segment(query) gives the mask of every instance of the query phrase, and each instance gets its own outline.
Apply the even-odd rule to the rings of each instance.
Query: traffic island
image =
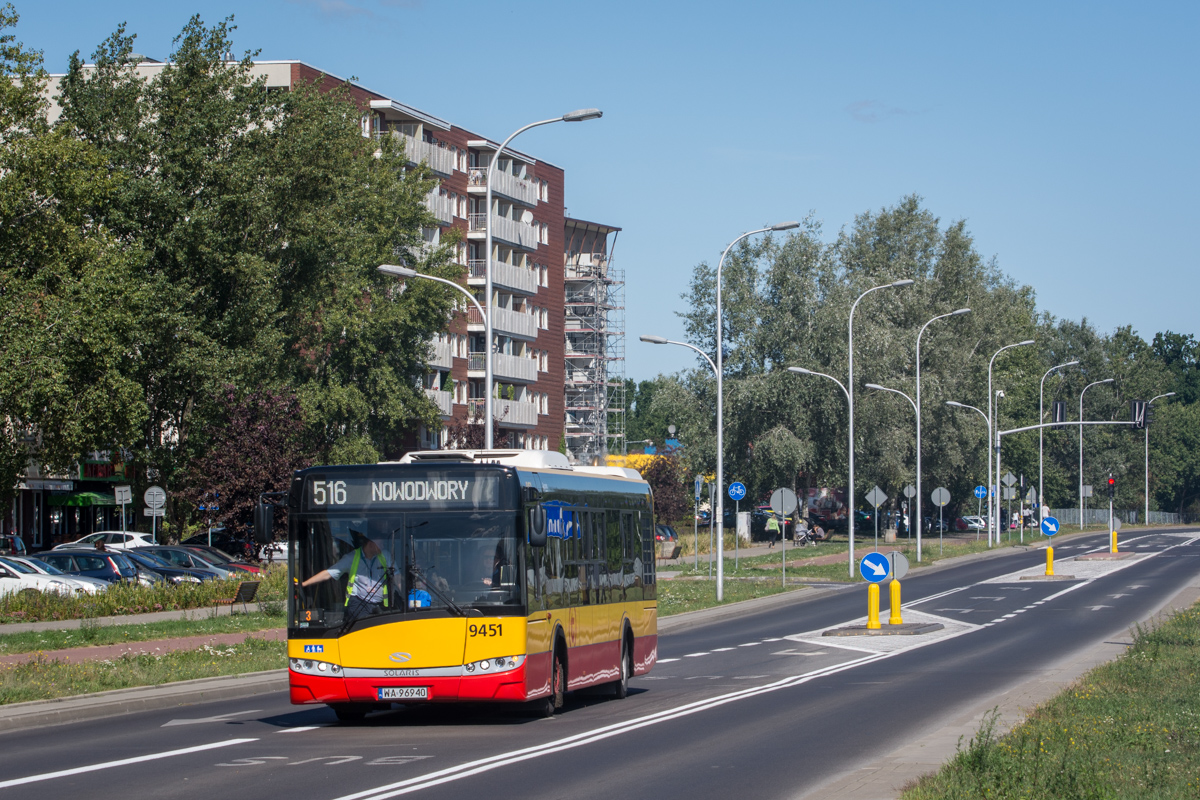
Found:
[[[944,629],[943,623],[923,622],[906,623],[882,625],[878,628],[869,628],[865,625],[853,625],[824,631],[821,635],[826,637],[839,636],[880,636],[917,635],[929,633]]]
[[[1123,560],[1134,557],[1137,553],[1127,551],[1125,552],[1100,552],[1084,554],[1075,557],[1075,561],[1114,561]]]
[[[1038,574],[1036,575],[1029,575],[1021,576],[1019,580],[1026,581],[1045,581],[1049,582],[1056,581],[1072,581],[1077,579],[1072,575],[1050,575]]]

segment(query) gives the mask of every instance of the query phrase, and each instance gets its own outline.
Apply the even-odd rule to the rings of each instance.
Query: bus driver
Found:
[[[388,585],[391,581],[390,569],[387,557],[381,550],[378,543],[357,531],[351,530],[352,541],[357,547],[343,556],[334,564],[304,581],[300,586],[305,587],[332,579],[337,579],[348,574],[347,593],[345,604],[347,613],[356,618],[365,614],[378,614],[388,603]]]

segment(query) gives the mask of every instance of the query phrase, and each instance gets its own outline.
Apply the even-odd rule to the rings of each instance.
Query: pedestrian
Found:
[[[773,548],[780,529],[779,523],[777,517],[772,513],[768,518],[766,525],[766,530],[769,540],[769,549]]]

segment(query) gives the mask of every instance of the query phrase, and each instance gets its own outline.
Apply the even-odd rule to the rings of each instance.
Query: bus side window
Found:
[[[622,573],[626,602],[643,600],[641,568],[641,538],[636,525],[636,512],[622,512],[621,516],[622,552]]]
[[[645,600],[656,600],[656,589],[655,566],[653,516],[649,509],[643,509],[639,514],[642,544],[642,565],[643,571],[642,575],[643,593]]]
[[[606,560],[605,567],[608,574],[606,583],[608,593],[607,602],[624,602],[623,559],[623,550],[621,524],[622,513],[617,510],[609,510],[606,514],[607,521],[606,532]]]

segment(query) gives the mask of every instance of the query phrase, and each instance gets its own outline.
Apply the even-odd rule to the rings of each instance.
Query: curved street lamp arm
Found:
[[[865,384],[865,388],[897,394],[906,399],[912,407],[915,413],[917,413],[917,406],[915,402],[912,398],[902,391],[875,384]]]

